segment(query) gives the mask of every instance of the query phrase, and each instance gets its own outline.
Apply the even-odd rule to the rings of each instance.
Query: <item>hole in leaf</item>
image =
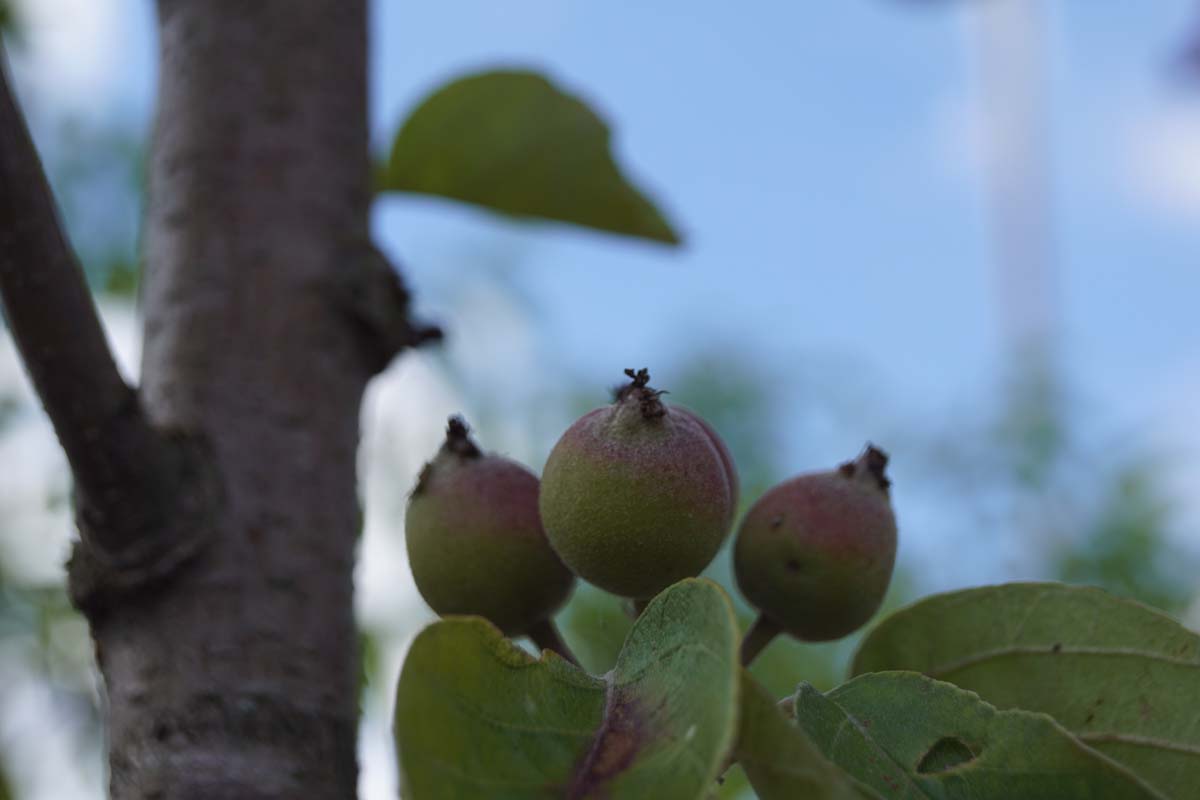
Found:
[[[944,737],[936,742],[925,754],[921,759],[917,767],[917,772],[924,774],[943,772],[973,760],[976,756],[965,743],[955,737]]]

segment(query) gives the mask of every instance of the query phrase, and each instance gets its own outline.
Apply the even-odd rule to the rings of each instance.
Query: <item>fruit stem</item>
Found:
[[[745,635],[742,642],[740,653],[741,665],[748,668],[761,652],[782,630],[779,626],[763,614],[760,614]]]
[[[527,631],[527,635],[539,649],[552,651],[576,666],[581,666],[578,660],[566,644],[552,620],[544,619],[535,624]]]

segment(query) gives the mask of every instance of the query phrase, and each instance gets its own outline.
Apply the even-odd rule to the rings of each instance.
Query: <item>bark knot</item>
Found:
[[[163,463],[158,471],[145,471],[145,480],[123,487],[121,495],[108,496],[101,502],[75,491],[73,499],[80,538],[75,544],[68,564],[68,588],[72,602],[93,624],[112,608],[169,579],[199,555],[213,537],[222,496],[221,483],[210,450],[201,437],[172,432],[162,435]],[[108,550],[97,542],[117,540],[128,542],[117,551]]]

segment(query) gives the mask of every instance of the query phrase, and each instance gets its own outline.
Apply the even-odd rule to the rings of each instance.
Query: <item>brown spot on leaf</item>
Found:
[[[594,759],[591,765],[590,773],[594,777],[604,779],[612,776],[631,762],[637,743],[635,737],[629,731],[610,730],[601,741],[601,746],[596,750]]]
[[[647,738],[645,727],[645,717],[634,698],[623,694],[619,689],[610,688],[608,701],[604,720],[591,747],[577,769],[568,789],[567,796],[571,800],[580,800],[586,797],[597,797],[604,786],[632,764],[642,744]]]
[[[1057,654],[1061,652],[1062,648],[1062,644],[1056,641],[1053,645],[1051,649],[1052,653]]]

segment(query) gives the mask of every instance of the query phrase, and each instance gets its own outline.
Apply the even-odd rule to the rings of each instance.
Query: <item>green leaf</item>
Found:
[[[808,800],[861,800],[880,796],[860,784],[827,759],[804,731],[786,719],[767,690],[744,670],[741,681],[742,715],[735,757],[761,800],[792,800],[799,797]]]
[[[1048,715],[1019,710],[999,711],[972,693],[912,672],[891,672],[863,675],[824,695],[805,683],[796,694],[794,709],[796,719],[829,758],[891,800],[930,798],[938,800],[1093,800],[1153,800],[1162,797],[1122,766],[1082,744]]]
[[[1019,708],[1048,713],[1088,745],[1122,763],[1170,798],[1195,798],[1200,777],[1200,638],[1162,613],[1132,601],[1120,599],[1096,589],[1050,584],[1009,584],[933,596],[890,616],[865,638],[852,664],[852,674],[894,669],[915,670],[973,691],[1000,708]]]
[[[583,101],[561,90],[535,72],[497,71],[463,77],[441,88],[425,99],[403,124],[394,141],[389,162],[380,180],[380,189],[423,193],[447,197],[512,215],[560,221],[676,245],[681,240],[657,208],[624,177],[612,158],[609,127]]]
[[[702,798],[710,791],[735,738],[737,709],[737,632],[730,601],[714,583],[690,578],[673,586],[653,600],[632,629],[614,669],[601,678],[592,677],[547,652],[537,661],[480,618],[451,618],[436,623],[419,634],[407,655],[397,690],[395,728],[404,797],[419,800],[431,798],[646,798],[665,800]]]
[[[141,271],[139,265],[118,257],[114,258],[104,265],[103,291],[108,294],[136,298],[140,281]]]

